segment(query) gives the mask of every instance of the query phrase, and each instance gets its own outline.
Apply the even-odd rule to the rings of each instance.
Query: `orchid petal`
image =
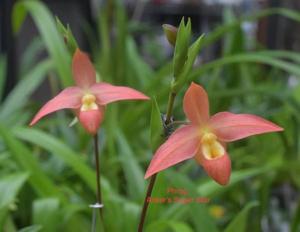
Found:
[[[231,172],[231,162],[229,157],[227,153],[217,158],[209,160],[207,159],[202,155],[200,149],[199,152],[195,157],[196,161],[202,166],[208,175],[218,183],[222,185],[225,185],[229,183]]]
[[[79,108],[81,104],[81,100],[82,92],[80,88],[76,87],[68,87],[61,92],[56,96],[45,104],[39,111],[35,116],[31,122],[30,125],[31,126],[41,119],[42,117],[55,111],[68,108],[73,109]]]
[[[249,136],[271,132],[282,131],[283,129],[275,124],[262,118],[255,115],[245,114],[235,114],[227,112],[220,112],[210,118],[209,124],[214,131],[217,136],[219,140],[227,142],[238,140]]]
[[[198,132],[198,128],[189,124],[188,126],[184,126],[176,130],[169,138],[156,152],[151,162],[145,175],[145,179],[156,173],[176,164],[180,162],[193,157],[196,153],[200,143],[199,133]]]
[[[209,116],[209,104],[208,97],[206,92],[201,86],[194,83],[192,83],[185,94],[183,102],[184,111],[188,119],[193,123],[199,124],[204,123],[208,120]]]
[[[97,132],[100,126],[100,125],[104,118],[104,107],[101,107],[101,108],[97,110],[79,111],[78,113],[78,117],[80,122],[87,132],[93,135],[95,135]]]
[[[94,68],[87,54],[86,54],[79,49],[76,49],[75,53],[73,57],[72,66],[73,75],[77,86],[84,89],[89,87],[95,83],[96,83],[96,73]]]
[[[107,83],[101,82],[103,83],[97,83],[91,86],[90,89],[91,93],[95,95],[97,99],[97,103],[100,105],[105,105],[112,102],[123,100],[148,100],[149,98],[140,92],[131,88],[127,87],[119,86],[115,86]]]

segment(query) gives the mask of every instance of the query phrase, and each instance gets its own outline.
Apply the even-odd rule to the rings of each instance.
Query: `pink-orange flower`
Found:
[[[147,178],[156,173],[187,159],[194,158],[202,166],[209,176],[222,185],[226,185],[229,180],[231,172],[231,162],[226,150],[226,143],[238,140],[249,136],[271,132],[282,131],[283,129],[269,121],[257,116],[248,114],[235,114],[228,112],[221,112],[209,117],[209,106],[208,97],[206,91],[199,85],[192,83],[184,97],[183,106],[186,117],[190,120],[189,124],[181,127],[174,132],[164,144],[162,144],[156,152],[149,166],[145,176]]]
[[[96,73],[94,68],[87,55],[78,49],[77,49],[73,57],[72,66],[73,74],[76,86],[68,87],[61,92],[55,97],[46,103],[40,110],[29,124],[32,125],[46,115],[58,110],[65,109],[73,109],[75,112],[79,120],[88,133],[92,134],[96,133],[104,117],[105,104],[106,105],[112,102],[123,100],[148,100],[149,98],[140,92],[130,88],[121,86],[114,86],[110,84],[102,82],[100,83],[96,83]]]

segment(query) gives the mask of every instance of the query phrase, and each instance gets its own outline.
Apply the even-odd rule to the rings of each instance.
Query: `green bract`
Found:
[[[71,55],[73,55],[75,51],[78,46],[76,39],[75,39],[71,30],[68,24],[66,28],[62,23],[57,16],[56,19],[57,27],[59,31],[62,35],[69,51]]]

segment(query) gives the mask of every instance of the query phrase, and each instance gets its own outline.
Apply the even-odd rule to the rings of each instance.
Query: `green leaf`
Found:
[[[110,38],[110,27],[109,12],[107,9],[103,8],[100,13],[97,20],[98,24],[98,34],[100,42],[101,52],[99,59],[101,61],[101,65],[100,70],[101,74],[109,77],[111,74],[111,69],[110,71],[111,63],[111,55],[112,57],[111,50],[112,48]]]
[[[208,209],[206,204],[193,202],[192,203],[186,204],[184,208],[182,204],[172,204],[172,207],[165,211],[161,218],[170,218],[177,219],[185,217],[185,220],[191,220],[195,226],[196,231],[204,230],[202,231],[218,232],[218,228],[217,228],[211,215],[209,214]],[[187,193],[185,196],[181,195],[181,197],[187,198],[191,197],[193,199],[200,197],[206,197],[209,195],[203,194],[199,194],[197,190],[196,185],[188,177],[170,169],[167,173],[169,177],[169,186],[176,188],[184,189]],[[168,186],[164,187],[167,188]]]
[[[3,227],[6,223],[8,215],[9,214],[8,207],[3,207],[5,208],[0,209],[0,226],[1,226],[0,228],[4,228]]]
[[[188,76],[192,69],[194,63],[202,47],[203,43],[204,34],[202,34],[190,47],[188,50],[188,56],[185,64],[184,65],[183,71],[180,75],[174,82],[172,86],[172,90],[175,92],[178,92],[180,88],[184,85],[187,80]]]
[[[43,43],[42,39],[38,36],[33,39],[27,47],[23,54],[22,55],[19,67],[20,67],[20,72],[19,76],[21,77],[20,79],[29,72],[36,66],[37,66],[39,61],[39,56],[45,49],[44,43]]]
[[[177,37],[175,47],[173,62],[174,78],[176,79],[179,75],[182,70],[187,58],[189,43],[190,43],[191,31],[191,22],[189,17],[188,22],[186,26],[183,17],[182,19],[178,29]]]
[[[230,32],[225,35],[224,34],[223,42],[224,40],[223,47],[223,56],[224,56],[231,54],[234,50],[235,45],[236,47],[236,40],[239,39],[240,34],[239,36],[236,32],[240,29],[240,25],[237,25],[237,26],[230,31]],[[226,25],[234,22],[235,20],[236,22],[236,18],[232,9],[233,8],[227,7],[226,7],[223,12],[223,17],[224,25]]]
[[[28,100],[31,95],[41,83],[45,78],[50,69],[53,68],[53,63],[49,60],[45,60],[38,65],[20,81],[16,87],[9,93],[1,107],[0,112],[0,120],[5,121],[10,118],[12,114],[16,113],[21,110],[24,105],[27,104]]]
[[[63,215],[63,218],[64,222],[68,222],[72,220],[73,220],[74,216],[75,217],[75,219],[77,214],[87,212],[85,211],[89,210],[85,204],[76,204],[70,203],[72,204],[65,205],[61,210],[61,215]]]
[[[144,61],[140,55],[138,49],[137,45],[133,38],[129,35],[126,42],[126,48],[127,60],[128,64],[131,68],[126,70],[130,71],[130,72],[127,77],[127,81],[128,85],[137,86],[137,82],[138,80],[143,87],[147,82],[151,80],[154,73],[149,64]],[[131,85],[131,80],[132,80],[132,84]]]
[[[289,51],[285,50],[261,50],[263,51],[258,51],[258,54],[263,55],[270,56],[274,58],[287,59],[288,59],[295,62],[300,63],[300,56],[298,52]]]
[[[161,115],[158,104],[155,97],[153,97],[152,100],[152,107],[150,123],[150,133],[151,147],[153,152],[157,149],[160,144],[164,141],[164,129],[162,120]]]
[[[170,222],[170,226],[174,232],[193,232],[193,229],[187,224],[180,222]]]
[[[195,60],[201,49],[203,44],[204,34],[202,34],[190,47],[188,51],[188,59],[185,65],[186,72],[189,72],[194,64]]]
[[[248,178],[249,178],[266,173],[267,173],[273,170],[277,167],[277,164],[270,164],[270,165],[266,167],[254,168],[244,170],[234,171],[232,172],[229,185],[225,187],[218,184],[211,180],[205,182],[200,184],[198,188],[198,192],[202,195],[207,196],[212,196],[216,194],[219,194],[229,189],[235,184]]]
[[[6,76],[7,63],[6,56],[4,55],[0,55],[0,102],[2,99],[4,91],[5,83],[7,77]]]
[[[25,1],[19,1],[14,5],[12,18],[14,29],[16,32],[21,24],[21,20],[24,16],[24,9],[29,12],[38,28],[45,43],[48,51],[54,63],[58,73],[64,86],[72,85],[71,74],[71,58],[62,39],[59,34],[55,25],[55,21],[53,17],[50,12],[42,2],[34,0],[27,0]]]
[[[177,220],[168,216],[167,216],[165,212],[167,211],[166,206],[165,204],[152,204],[150,203],[148,208],[147,215],[147,221],[149,222],[155,222],[158,218],[164,220]],[[152,197],[161,196],[165,196],[166,190],[166,186],[170,185],[169,184],[169,180],[166,179],[164,174],[166,173],[162,172],[156,176],[156,180],[152,191]],[[142,204],[142,201],[139,203]],[[148,183],[149,185],[149,181],[148,179]],[[149,223],[149,224],[150,225],[152,223]]]
[[[23,228],[17,232],[38,232],[42,230],[42,226],[38,225],[34,225],[27,227]]]
[[[115,134],[117,137],[117,142],[119,146],[120,156],[127,183],[127,187],[129,191],[132,198],[138,200],[143,199],[144,192],[145,186],[145,182],[143,177],[144,173],[140,166],[135,158],[135,155],[130,146],[124,135],[120,130],[116,128],[116,130]]]
[[[193,70],[189,77],[190,82],[191,81],[201,76],[209,70],[227,65],[235,63],[249,63],[247,62],[256,63],[262,63],[270,65],[274,67],[277,67],[283,70],[293,74],[297,76],[300,76],[300,69],[298,65],[292,64],[288,62],[280,60],[281,59],[276,59],[268,55],[264,55],[263,53],[259,52],[250,52],[246,53],[238,54],[235,55],[224,57],[203,65],[197,69]]]
[[[59,200],[56,198],[47,198],[45,199],[39,199],[34,201],[33,204],[33,223],[38,225],[42,225],[43,229],[43,231],[47,232],[58,231],[58,227],[59,223],[57,223],[60,219],[61,221],[59,206]]]
[[[17,163],[23,170],[28,172],[32,175],[29,176],[29,182],[38,195],[45,197],[54,195],[59,196],[61,200],[65,200],[64,195],[59,191],[50,178],[48,178],[42,170],[39,164],[36,159],[33,155],[31,151],[22,143],[18,140],[14,138],[10,131],[7,128],[0,124],[0,134],[6,146],[9,150],[13,158]]]
[[[69,166],[71,167],[78,176],[82,178],[89,188],[95,192],[96,192],[95,179],[95,173],[90,167],[85,164],[83,160],[78,153],[75,152],[57,138],[46,133],[35,129],[21,128],[15,128],[14,132],[18,138],[37,145],[40,146],[55,155],[62,160]],[[104,192],[109,192],[112,196],[115,192],[112,192],[106,179],[101,178],[101,182],[102,186]]]
[[[12,23],[12,27],[14,34],[17,34],[20,30],[26,18],[27,14],[25,7],[23,5],[19,5],[15,11],[13,12]]]
[[[152,223],[146,228],[146,232],[153,232],[151,231],[160,232],[170,231],[177,232],[192,232],[193,230],[186,224],[181,222],[170,220],[159,220]]]
[[[126,73],[127,67],[127,62],[128,62],[126,58],[127,54],[126,53],[126,43],[128,31],[127,28],[127,18],[124,7],[122,7],[122,3],[117,1],[116,0],[115,9],[114,7],[115,19],[115,26],[116,24],[115,32],[116,34],[113,52],[114,56],[115,56],[114,63],[115,66],[119,68],[115,69],[112,69],[114,76],[115,80],[120,81],[118,82],[123,82],[126,77],[127,76],[123,74]]]
[[[0,207],[1,209],[5,207],[6,207],[13,202],[21,188],[24,184],[25,182],[28,178],[29,174],[27,173],[19,173],[15,174],[9,175],[0,180]]]
[[[251,209],[259,205],[258,202],[254,201],[249,203],[243,208],[243,209],[233,220],[226,228],[224,231],[225,232],[231,232],[242,231],[246,231],[247,221],[247,219]]]
[[[294,215],[293,216],[291,223],[291,232],[298,232],[300,227],[300,201],[298,200]]]

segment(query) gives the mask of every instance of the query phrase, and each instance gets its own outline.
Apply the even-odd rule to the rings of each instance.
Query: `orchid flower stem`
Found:
[[[96,175],[97,193],[97,203],[101,205],[102,204],[101,187],[100,172],[99,155],[98,137],[98,136],[97,132],[94,136],[94,143],[95,155],[96,171]],[[104,223],[103,216],[103,211],[101,206],[99,209],[101,220],[102,223]]]
[[[167,110],[165,124],[168,125],[170,123],[172,115],[173,109],[174,104],[176,95],[177,95],[176,93],[171,91],[169,95],[168,105]]]
[[[154,174],[151,178],[148,187],[147,192],[145,197],[142,211],[138,228],[138,232],[143,232],[143,229],[146,216],[148,207],[150,202],[148,199],[151,197],[154,186],[156,180],[157,174]],[[177,94],[176,93],[171,91],[169,95],[169,97],[167,111],[165,123],[167,126],[171,121],[171,120],[173,109],[175,98]]]
[[[139,225],[138,230],[138,232],[142,232],[143,231],[143,227],[146,216],[147,210],[149,205],[149,201],[148,198],[150,198],[152,193],[152,192],[155,182],[157,174],[155,174],[151,177],[150,182],[147,191],[144,201],[143,207],[142,211]]]

